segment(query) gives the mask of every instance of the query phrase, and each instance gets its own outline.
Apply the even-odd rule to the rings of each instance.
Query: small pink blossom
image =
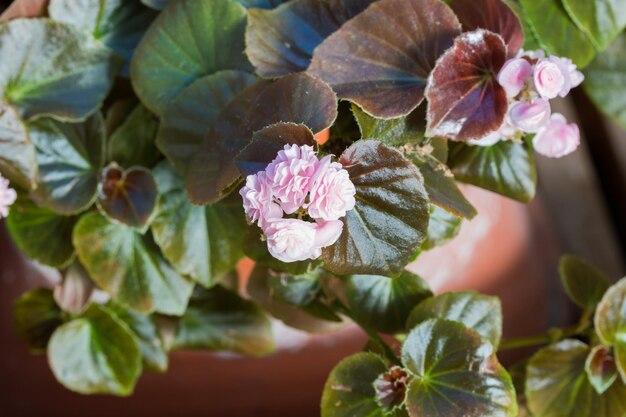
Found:
[[[246,179],[246,185],[239,191],[243,199],[244,210],[249,220],[253,223],[258,221],[261,228],[264,224],[268,219],[283,218],[283,212],[279,205],[273,201],[272,186],[268,179],[266,173],[262,171],[254,175],[249,175]]]
[[[527,79],[532,75],[532,66],[526,59],[520,58],[515,58],[507,61],[500,71],[497,78],[498,82],[504,89],[509,98],[516,97],[521,92],[525,85]]]
[[[339,220],[335,220],[333,221],[327,221],[321,222],[316,225],[316,234],[315,245],[320,248],[323,248],[334,244],[339,238],[343,230],[343,222]]]
[[[510,106],[508,116],[510,124],[522,131],[528,133],[534,133],[547,124],[549,120],[551,112],[551,108],[549,102],[543,99],[534,99],[531,103],[521,102],[517,102]]]
[[[579,86],[584,80],[584,76],[582,72],[578,71],[576,66],[571,59],[554,56],[550,56],[548,60],[558,66],[565,79],[565,81],[558,95],[561,97],[567,96],[572,88]]]
[[[349,173],[345,170],[341,164],[335,162],[331,164],[329,155],[320,162],[320,166],[316,175],[314,183],[310,193],[310,201],[307,207],[309,215],[313,218],[327,220],[337,220],[346,215],[346,212],[353,209],[355,205],[355,199],[356,189],[349,177]]]
[[[533,144],[536,151],[542,155],[553,158],[559,158],[574,152],[580,144],[580,135],[578,127],[575,123],[568,124],[564,116],[558,113],[553,114],[549,123],[544,127],[539,130],[533,139]]]
[[[15,190],[9,187],[9,181],[5,178],[0,175],[0,219],[8,217],[10,206],[15,202],[17,198],[17,194]]]
[[[291,214],[297,211],[304,203],[308,193],[313,185],[313,179],[318,169],[319,161],[313,147],[305,145],[301,146],[295,145],[285,145],[284,149],[279,152],[277,158],[272,161],[268,166],[266,170],[268,178],[272,184],[272,188],[274,196],[280,203],[281,207],[287,214]]]
[[[321,248],[316,245],[316,224],[297,219],[280,219],[268,223],[264,230],[267,240],[268,249],[271,255],[280,261],[288,263],[310,259],[317,259],[321,254]]]
[[[535,67],[533,75],[535,88],[541,97],[548,99],[556,98],[563,90],[569,91],[570,87],[569,74],[561,70],[560,66],[549,60],[540,60]]]

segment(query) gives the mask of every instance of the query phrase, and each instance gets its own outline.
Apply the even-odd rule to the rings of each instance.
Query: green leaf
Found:
[[[583,308],[594,309],[600,301],[610,285],[608,278],[604,273],[588,262],[581,258],[574,255],[564,255],[560,261],[559,270],[562,283],[569,297],[578,305]]]
[[[560,0],[547,0],[539,2],[535,0],[520,0],[526,18],[530,27],[540,44],[547,53],[572,59],[575,64],[581,68],[590,63],[595,54],[594,46],[583,32],[579,30],[567,13]]]
[[[305,306],[314,301],[320,292],[321,287],[319,271],[311,271],[301,274],[293,275],[284,273],[269,276],[267,282],[271,297],[280,302],[298,306]]]
[[[113,50],[125,60],[121,73],[128,76],[130,61],[135,49],[147,29],[157,15],[155,11],[145,6],[137,0],[50,0],[48,11],[51,18],[60,22],[76,26],[91,33],[97,39]]]
[[[461,144],[455,144],[451,147],[448,164],[457,179],[463,182],[475,185],[521,202],[528,203],[533,199],[536,191],[537,176],[532,146],[527,143],[523,144],[510,141],[503,141],[489,147],[474,146]]]
[[[35,149],[31,142],[27,127],[15,108],[14,108],[0,100],[0,171],[4,177],[8,178],[12,182],[27,190],[34,188],[38,171],[35,154]]]
[[[359,105],[364,111],[373,116],[385,119],[407,115],[423,101],[428,76],[435,65],[437,58],[453,44],[454,39],[461,33],[459,21],[449,7],[439,0],[379,0],[347,22],[315,49],[309,71],[331,85],[340,98],[349,100]]]
[[[155,241],[162,251],[165,257],[179,273],[188,276],[205,287],[211,287],[220,281],[226,274],[234,269],[237,263],[243,256],[243,247],[247,229],[245,217],[240,200],[223,202],[207,206],[192,205],[187,198],[184,182],[169,163],[163,161],[153,171],[159,187],[159,196],[154,218],[151,226]]]
[[[167,105],[188,86],[203,76],[210,75],[222,70],[250,70],[251,66],[243,52],[246,21],[246,9],[232,0],[179,0],[165,9],[148,30],[137,48],[131,64],[131,78],[135,92],[149,109],[158,115],[162,115]]]
[[[354,313],[357,321],[384,333],[396,333],[403,330],[410,313],[418,304],[432,295],[427,283],[420,277],[405,270],[397,277],[393,278],[371,275],[353,275],[348,278],[347,295],[350,310]]]
[[[391,147],[400,146],[407,144],[421,144],[424,142],[425,122],[425,114],[421,106],[406,116],[389,119],[379,119],[371,116],[357,106],[352,104],[351,108],[359,127],[362,139],[370,139],[379,141]]]
[[[377,400],[377,394],[374,384],[377,379],[389,370],[380,356],[372,353],[358,353],[342,360],[333,370],[324,387],[321,406],[321,417],[344,417],[348,416],[361,417],[407,417],[406,410],[400,409],[390,414],[380,406]]]
[[[239,183],[241,176],[233,160],[251,140],[254,132],[279,122],[288,122],[306,125],[314,134],[331,126],[337,115],[337,99],[330,87],[322,81],[308,74],[300,73],[286,76],[276,81],[260,81],[245,89],[222,110],[215,125],[205,138],[186,172],[187,189],[192,202],[199,204],[213,203],[224,197]]]
[[[13,309],[14,327],[18,336],[22,338],[33,352],[42,352],[46,349],[49,340],[55,330],[63,324],[63,320],[62,311],[56,303],[54,299],[52,290],[45,288],[37,288],[21,295],[15,302]]]
[[[441,319],[432,319],[421,323],[410,332],[402,347],[402,362],[413,376],[408,388],[406,403],[410,416],[443,417],[461,415],[489,417],[516,417],[518,410],[515,391],[511,378],[504,368],[498,362],[492,345],[483,339],[478,334],[459,323]]]
[[[119,64],[113,52],[87,33],[75,27],[45,19],[16,19],[0,26],[0,60],[3,64],[0,68],[0,90],[7,101],[19,108],[23,117],[28,118],[37,115],[50,115],[58,118],[77,121],[82,120],[98,108],[110,89]]]
[[[18,198],[17,202],[12,206],[10,215],[7,219],[7,227],[13,239],[19,248],[30,258],[51,266],[61,268],[69,265],[74,258],[74,249],[72,243],[72,231],[76,222],[76,218],[57,214],[47,209],[38,206],[28,199]]]
[[[142,105],[137,105],[124,121],[113,131],[108,140],[108,160],[113,161],[123,167],[128,168],[132,166],[142,166],[147,168],[151,168],[160,160],[160,154],[155,145],[156,134],[159,126],[158,120],[147,108]]]
[[[275,350],[270,321],[258,307],[252,303],[241,298],[236,294],[221,287],[217,286],[209,290],[198,288],[191,300],[187,310],[180,320],[176,334],[173,348],[178,349],[188,348],[231,351],[253,356],[261,356],[269,354]]]
[[[248,8],[257,8],[270,9],[276,7],[285,2],[289,1],[291,0],[236,0],[241,4]],[[140,0],[145,4],[150,7],[157,10],[161,10],[165,8],[169,0]]]
[[[375,274],[391,276],[400,273],[425,239],[428,226],[429,204],[422,177],[415,166],[398,152],[377,141],[363,140],[357,142],[344,152],[339,161],[347,169],[356,188],[356,206],[342,220],[345,226],[336,244],[322,250],[324,263],[330,271],[340,275],[357,274]]]
[[[528,406],[534,417],[608,417],[623,416],[626,412],[626,386],[617,380],[602,396],[597,394],[589,381],[585,372],[585,363],[590,351],[587,345],[577,340],[567,339],[543,349],[536,353],[528,363],[526,383],[526,394]]]
[[[471,329],[484,338],[490,341],[495,348],[499,345],[502,333],[502,324],[503,320],[500,300],[496,297],[488,296],[471,291],[446,293],[427,299],[421,303],[411,312],[406,325],[407,331],[428,319],[437,318],[458,322]]]
[[[613,345],[623,338],[626,339],[626,278],[623,278],[607,290],[601,300],[597,307],[594,319],[595,328],[598,335],[603,343],[609,346]]]
[[[585,71],[586,80],[584,84],[585,89],[597,107],[605,114],[611,118],[626,130],[626,33],[624,33],[611,44],[607,50],[597,55],[597,57]]]
[[[116,305],[110,305],[109,308],[116,316],[120,320],[125,323],[135,336],[143,359],[142,360],[144,368],[157,372],[165,372],[168,367],[168,355],[156,325],[151,317]]]
[[[580,29],[586,33],[591,41],[598,49],[603,50],[626,28],[626,3],[620,0],[563,0],[563,4],[572,19]]]
[[[155,244],[132,228],[121,224],[112,222],[99,213],[90,213],[82,216],[74,230],[73,241],[80,259],[96,284],[110,294],[115,301],[143,313],[157,312],[173,315],[180,315],[184,312],[193,287],[192,283],[175,271],[160,254]]]
[[[111,218],[125,224],[141,229],[146,228],[152,218],[158,194],[157,185],[151,171],[140,167],[134,167],[124,171],[113,163],[103,171],[99,187],[98,200],[98,207]]]
[[[46,118],[39,118],[33,122],[29,123],[30,136],[36,150],[36,156],[39,169],[37,188],[32,194],[32,198],[41,206],[61,214],[68,215],[78,213],[87,209],[94,203],[98,187],[99,173],[104,164],[105,142],[105,128],[101,113],[97,113],[81,123],[65,123]]]
[[[206,134],[217,121],[220,111],[245,88],[254,83],[255,79],[253,75],[239,71],[219,71],[214,74],[203,77],[194,82],[184,90],[165,108],[158,133],[156,143],[159,148],[173,164],[179,173],[185,174],[193,158],[198,152]]]
[[[420,248],[420,251],[424,251],[432,249],[437,246],[440,246],[457,236],[460,231],[462,223],[462,219],[436,206],[431,205],[430,216],[427,239]]]
[[[247,291],[253,301],[270,314],[283,322],[288,326],[312,333],[322,333],[335,331],[345,326],[345,323],[336,321],[336,316],[319,314],[319,311],[313,311],[280,301],[272,297],[270,285],[270,278],[274,274],[266,268],[257,265],[253,271],[247,283]]]
[[[167,5],[169,1],[170,0],[141,0],[142,3],[151,8],[156,10],[160,10],[164,9]]]
[[[70,390],[85,394],[112,394],[122,396],[130,395],[141,372],[141,353],[136,339],[126,325],[105,307],[93,304],[80,317],[58,328],[53,335],[48,346],[48,360],[54,374],[58,381]]]
[[[330,1],[308,0],[295,0],[287,2],[274,10],[264,10],[258,9],[249,11],[249,20],[246,32],[246,54],[255,67],[258,74],[265,78],[274,78],[306,70],[309,65],[314,50],[324,39],[337,30],[347,21],[366,9],[375,0],[338,0]]]
[[[602,345],[596,345],[591,351],[587,357],[585,364],[585,370],[589,379],[589,381],[599,395],[601,395],[611,387],[618,377],[618,373],[614,357],[611,352],[610,348]]]

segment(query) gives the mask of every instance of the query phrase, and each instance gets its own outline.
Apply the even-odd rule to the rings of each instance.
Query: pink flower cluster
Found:
[[[563,115],[552,112],[549,100],[567,96],[571,89],[583,83],[584,77],[570,59],[554,56],[546,57],[542,50],[526,52],[522,50],[516,58],[508,60],[500,71],[498,81],[505,91],[509,99],[509,110],[501,129],[472,143],[484,146],[489,146],[502,140],[508,140],[521,137],[525,134],[535,134],[533,141],[535,150],[542,155],[550,157],[562,157],[574,151],[580,145],[580,135],[578,127],[574,124],[568,124]]]
[[[0,219],[8,216],[9,212],[9,208],[16,200],[17,196],[16,191],[9,187],[9,181],[5,178],[0,175]]]
[[[334,244],[342,233],[343,223],[339,219],[355,206],[355,198],[356,190],[347,172],[339,163],[331,161],[331,155],[326,156],[320,160],[312,146],[285,145],[274,160],[262,171],[247,177],[245,186],[240,190],[246,215],[251,223],[257,223],[266,236],[269,252],[276,258],[284,262],[292,262],[318,258],[321,254],[321,249]],[[312,221],[302,220],[307,215]],[[294,215],[291,219],[284,215]]]

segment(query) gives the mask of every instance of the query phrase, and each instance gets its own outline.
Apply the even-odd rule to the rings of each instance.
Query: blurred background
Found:
[[[461,234],[445,246],[428,253],[410,267],[428,280],[436,291],[473,289],[502,297],[505,318],[505,338],[539,333],[552,326],[570,323],[576,319],[577,311],[566,299],[558,278],[558,259],[562,253],[574,253],[586,258],[616,280],[626,274],[626,133],[601,116],[582,90],[577,89],[570,100],[558,102],[556,110],[580,124],[584,142],[575,154],[556,161],[537,156],[539,187],[537,199],[527,206],[469,186],[463,189],[481,214],[464,225]],[[48,367],[45,355],[36,356],[29,353],[25,344],[14,335],[12,312],[13,301],[28,288],[51,284],[49,272],[25,259],[14,246],[0,220],[0,416],[173,416],[286,416],[319,417],[319,403],[324,382],[332,368],[344,357],[363,348],[367,337],[352,326],[335,333],[312,336],[287,328],[279,322],[275,323],[274,333],[281,347],[277,353],[267,358],[257,359],[201,352],[177,352],[172,354],[169,369],[164,375],[146,373],[139,382],[134,395],[128,398],[76,395],[57,383]],[[524,358],[525,351],[503,352],[502,361],[509,364]],[[10,1],[0,0],[0,12],[10,5]],[[250,265],[242,265],[240,272],[245,277]]]

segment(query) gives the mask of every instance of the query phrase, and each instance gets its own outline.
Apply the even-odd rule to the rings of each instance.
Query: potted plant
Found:
[[[477,214],[456,181],[471,184],[521,202],[532,201],[536,185],[535,154],[560,158],[576,150],[580,142],[578,127],[553,111],[550,103],[583,83],[600,108],[624,122],[619,103],[623,82],[625,7],[609,1],[455,0],[85,0],[52,0],[14,11],[0,27],[0,212],[15,243],[29,258],[58,269],[63,278],[54,289],[38,288],[25,293],[15,304],[16,329],[34,351],[46,352],[53,375],[68,389],[85,394],[130,395],[143,370],[166,371],[170,349],[201,349],[264,357],[275,350],[269,316],[314,334],[356,324],[370,336],[364,351],[342,360],[329,376],[321,401],[322,416],[579,416],[626,416],[626,349],[623,344],[625,281],[613,285],[593,266],[574,256],[563,257],[560,270],[567,293],[585,310],[578,324],[537,336],[502,341],[502,314],[499,299],[470,291],[433,294],[426,281],[406,268],[421,254],[455,237],[463,221]],[[499,363],[497,353],[509,348],[546,345],[523,364],[507,370]],[[253,270],[244,279],[244,258]]]

